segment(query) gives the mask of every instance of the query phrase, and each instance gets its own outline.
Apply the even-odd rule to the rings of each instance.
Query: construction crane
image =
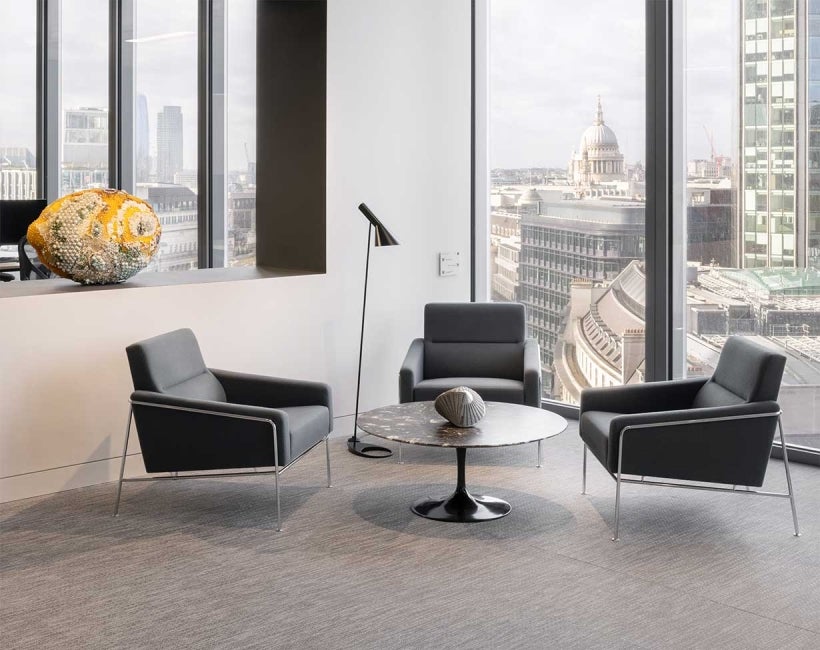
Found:
[[[712,131],[708,129],[706,125],[702,124],[705,133],[710,147],[710,158],[712,162],[714,162],[717,168],[717,174],[720,175],[723,168],[730,160],[728,157],[721,155],[716,152],[714,141],[714,136]]]
[[[714,144],[714,138],[713,133],[709,130],[705,124],[702,125],[703,128],[710,146],[711,156],[711,160],[715,161],[717,157]]]

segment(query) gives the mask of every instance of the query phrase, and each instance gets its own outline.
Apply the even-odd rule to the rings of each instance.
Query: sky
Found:
[[[565,166],[594,117],[597,95],[601,95],[605,122],[615,131],[627,163],[645,160],[644,112],[645,56],[644,0],[491,0],[491,167]],[[737,140],[736,125],[737,52],[738,24],[736,0],[688,0],[686,7],[686,94],[687,159],[710,157],[710,148],[704,127],[714,134],[717,153],[734,155]],[[175,36],[136,44],[136,91],[147,97],[152,156],[156,153],[156,117],[164,105],[181,105],[183,114],[184,168],[196,168],[196,15],[197,0],[135,0],[137,39],[180,33]],[[34,150],[35,0],[0,0],[0,145],[22,145]],[[87,36],[107,32],[107,0],[62,0],[63,35],[62,108],[107,107],[107,40]],[[227,116],[229,169],[246,169],[245,142],[252,161],[255,157],[255,0],[228,0],[228,67]]]
[[[572,2],[549,0],[490,0],[490,117],[491,167],[565,167],[595,115],[597,96],[601,96],[605,123],[614,130],[627,163],[645,160],[645,43],[644,0],[579,0]],[[685,13],[687,159],[710,157],[710,148],[703,126],[713,133],[717,152],[733,156],[736,139],[736,86],[739,73],[737,43],[739,33],[736,0],[688,0]]]
[[[135,43],[136,93],[147,96],[151,155],[156,156],[156,120],[164,105],[181,105],[183,116],[183,164],[186,169],[196,169],[197,114],[196,37],[198,0],[134,0],[135,10],[136,39],[149,41]],[[0,111],[0,146],[25,146],[35,151],[35,0],[0,0]],[[108,34],[108,0],[62,0],[61,101],[63,110],[84,107],[108,108],[108,43],[106,38],[88,38],[89,34]],[[227,0],[227,116],[229,169],[247,169],[246,142],[251,160],[255,160],[255,0]]]

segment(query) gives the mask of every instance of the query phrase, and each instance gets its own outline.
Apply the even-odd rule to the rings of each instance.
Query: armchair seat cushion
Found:
[[[287,417],[288,429],[287,434],[290,438],[290,450],[291,458],[283,460],[289,462],[296,458],[326,437],[331,428],[330,421],[330,413],[328,407],[316,405],[313,406],[300,406],[277,408],[276,410],[285,413]]]
[[[447,390],[460,386],[466,386],[473,389],[485,400],[520,404],[524,404],[524,382],[510,379],[485,377],[443,377],[439,378],[422,380],[415,385],[413,392],[413,401],[426,401],[433,400]]]

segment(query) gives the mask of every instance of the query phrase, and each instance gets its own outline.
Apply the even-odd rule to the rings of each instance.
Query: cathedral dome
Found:
[[[596,117],[592,125],[585,130],[582,136],[580,144],[580,150],[582,153],[589,149],[594,149],[604,147],[613,147],[617,149],[618,145],[617,138],[613,130],[604,123],[601,103],[599,96],[597,107]]]
[[[587,128],[584,132],[581,139],[580,148],[582,152],[591,148],[599,148],[604,146],[608,146],[618,148],[618,143],[617,138],[614,132],[606,125],[602,123],[595,124]]]
[[[600,95],[597,102],[597,110],[593,124],[586,129],[582,135],[578,152],[574,152],[568,167],[568,176],[575,187],[587,190],[592,190],[600,185],[627,180],[624,168],[624,155],[620,152],[617,138],[613,130],[604,123]]]

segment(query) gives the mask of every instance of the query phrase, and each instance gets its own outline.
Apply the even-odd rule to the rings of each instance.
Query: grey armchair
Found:
[[[432,303],[425,306],[424,317],[424,338],[415,339],[411,344],[399,373],[399,394],[401,403],[433,400],[444,391],[461,385],[471,387],[486,400],[520,404],[541,407],[541,373],[539,347],[536,339],[526,338],[525,308],[520,303]]]
[[[194,333],[189,329],[180,329],[130,345],[126,349],[135,390],[132,394],[114,513],[118,513],[123,482],[145,480],[274,474],[277,530],[281,530],[279,475],[323,440],[325,444],[328,488],[331,484],[328,439],[333,423],[331,390],[327,384],[246,374],[206,368]],[[123,478],[132,417],[135,421],[146,473],[172,473],[168,476]],[[191,474],[179,476],[179,472],[247,469],[252,471],[223,474]],[[260,467],[274,468],[263,472],[254,471]]]
[[[616,502],[613,541],[619,538],[621,484],[628,483],[784,497],[790,499],[795,535],[800,535],[786,447],[783,451],[788,493],[779,493],[748,489],[762,486],[776,429],[783,444],[783,432],[777,400],[786,358],[742,337],[730,337],[724,346],[712,377],[583,390],[581,396],[579,432],[584,444],[582,493],[586,492],[587,450],[591,451],[616,482]],[[685,484],[678,480],[732,485],[732,488]],[[645,477],[671,479],[675,482],[651,480]],[[641,478],[624,478],[630,474]]]

